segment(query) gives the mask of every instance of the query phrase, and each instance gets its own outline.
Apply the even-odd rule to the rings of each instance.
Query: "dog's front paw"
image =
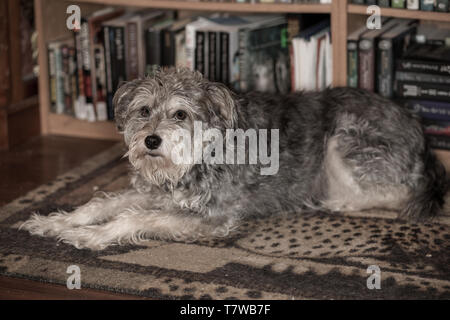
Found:
[[[33,214],[31,218],[24,222],[19,228],[21,231],[21,229],[29,231],[33,235],[37,235],[47,237],[57,236],[62,231],[68,227],[64,220],[64,215],[61,213],[54,213],[48,216],[44,216],[37,214]]]
[[[71,229],[63,231],[58,235],[58,241],[75,246],[78,249],[90,249],[95,251],[104,249],[113,243],[107,241],[103,241],[100,234],[97,230],[98,226],[85,226]]]

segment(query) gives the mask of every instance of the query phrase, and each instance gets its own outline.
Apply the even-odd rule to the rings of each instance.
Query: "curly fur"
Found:
[[[343,211],[387,208],[398,211],[403,218],[427,219],[437,215],[442,205],[445,188],[445,171],[427,146],[420,124],[415,117],[397,105],[372,93],[357,89],[343,88],[328,89],[322,92],[301,92],[280,96],[260,93],[234,94],[221,84],[209,82],[198,73],[183,69],[172,68],[157,71],[153,77],[131,81],[121,86],[114,97],[116,123],[129,149],[127,155],[132,166],[130,189],[114,195],[95,199],[71,213],[59,212],[46,217],[34,215],[21,227],[39,236],[54,236],[79,248],[102,249],[112,244],[137,243],[149,238],[170,239],[181,241],[193,241],[201,237],[226,235],[237,226],[242,219],[291,211],[300,214],[305,209]],[[261,163],[242,165],[220,164],[174,164],[168,155],[176,142],[170,137],[174,130],[181,128],[193,132],[193,120],[202,122],[206,128],[215,128],[225,133],[226,129],[279,129],[280,166],[277,175],[265,176],[260,174]],[[144,142],[146,136],[158,134],[163,139],[157,156],[151,155]],[[183,121],[175,120],[172,115],[178,109],[184,110],[188,117]],[[150,108],[149,116],[141,116],[140,111],[144,105]]]

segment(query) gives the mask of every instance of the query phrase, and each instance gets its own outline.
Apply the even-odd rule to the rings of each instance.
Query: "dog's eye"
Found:
[[[180,120],[184,120],[187,116],[186,112],[182,110],[179,110],[175,112],[174,117],[175,119]]]
[[[141,108],[140,111],[140,115],[143,117],[148,117],[150,114],[150,108],[147,106],[145,106]]]

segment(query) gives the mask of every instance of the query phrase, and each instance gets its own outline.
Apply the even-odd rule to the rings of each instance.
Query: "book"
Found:
[[[287,42],[287,21],[285,20],[281,23],[251,28],[243,30],[240,36],[240,59],[242,59],[241,67],[243,66],[240,77],[241,85],[241,90],[245,91],[250,90],[254,90],[263,92],[286,93],[290,91],[289,53]]]
[[[450,86],[444,84],[416,82],[398,81],[396,88],[396,93],[398,97],[403,98],[408,98],[424,100],[450,101]]]
[[[398,8],[402,9],[405,8],[405,0],[392,0],[391,3],[392,8]]]
[[[164,40],[163,36],[164,34],[164,30],[170,27],[173,22],[173,18],[165,18],[159,22],[149,27],[146,31],[146,74],[151,74],[159,67],[166,64],[166,60],[163,56],[163,50]]]
[[[402,71],[420,73],[426,73],[446,76],[450,76],[450,62],[429,61],[425,60],[419,60],[404,58],[402,58],[397,60],[396,64],[396,68],[398,71]]]
[[[381,7],[390,7],[390,0],[378,0],[378,5]]]
[[[195,69],[204,75],[205,75],[205,68],[206,70],[205,61],[205,32],[203,31],[196,31],[196,35],[195,56]]]
[[[383,34],[380,39],[378,44],[377,59],[377,74],[378,78],[377,87],[377,92],[381,95],[389,98],[393,97],[394,93],[393,86],[394,88],[395,64],[395,59],[400,56],[402,56],[411,40],[416,30],[416,25],[398,25],[389,31]]]
[[[219,69],[220,63],[219,54],[220,50],[220,46],[219,42],[217,38],[220,38],[220,33],[214,31],[210,31],[207,33],[208,41],[208,47],[209,45],[208,54],[208,65],[209,63],[208,70],[209,70],[208,75],[208,79],[212,81],[219,81],[220,77],[220,73]]]
[[[89,30],[88,21],[82,18],[80,28],[80,44],[82,68],[82,74],[84,94],[85,101],[84,102],[84,108],[85,116],[87,120],[92,122],[96,120],[96,115],[94,107],[93,89],[92,80],[90,51]]]
[[[425,134],[428,135],[443,135],[450,136],[450,121],[435,120],[435,119],[422,118],[421,123]]]
[[[395,75],[395,79],[398,81],[413,81],[422,82],[437,83],[446,84],[450,85],[450,76],[434,75],[436,74],[426,73],[408,72],[400,71],[396,71]]]
[[[358,54],[358,43],[361,36],[365,33],[369,31],[369,30],[366,26],[362,26],[362,27],[354,31],[348,36],[347,41],[347,85],[354,88],[358,87],[358,69],[359,65]]]
[[[412,10],[419,10],[420,6],[420,0],[407,0],[407,9]]]
[[[438,149],[450,150],[450,137],[449,137],[445,135],[433,135],[427,134],[429,135],[426,135],[427,140],[430,147]]]
[[[165,55],[168,55],[167,62],[168,65],[179,66],[186,66],[185,59],[185,29],[186,25],[192,21],[193,17],[191,16],[180,20],[176,20],[169,28],[165,30],[165,41],[169,41],[169,44],[165,46],[166,51]]]
[[[436,0],[436,11],[443,12],[448,12],[449,10],[449,0]]]
[[[57,87],[56,81],[57,83],[56,72],[56,53],[55,51],[59,49],[54,46],[55,45],[49,44],[48,47],[48,57],[49,79],[49,93],[50,107],[50,111],[56,113],[56,103],[57,99],[56,95]]]
[[[129,66],[127,70],[127,80],[131,80],[137,78],[145,76],[146,64],[146,60],[145,31],[149,28],[151,24],[157,23],[159,19],[163,19],[164,13],[163,11],[146,10],[142,11],[134,12],[126,19],[126,26],[127,34],[126,38],[127,44],[127,65]]]
[[[328,65],[329,61],[326,56],[331,54],[331,52],[327,52],[329,48],[327,44],[331,41],[329,36],[330,30],[330,25],[329,20],[325,20],[317,24],[300,32],[294,39],[294,56],[296,63],[296,90],[320,90],[329,85],[326,72],[332,67]]]
[[[434,8],[435,0],[420,0],[420,10],[427,11],[434,11]]]
[[[436,120],[445,121],[450,121],[450,101],[445,102],[441,101],[425,100],[418,100],[408,99],[403,102],[403,105],[412,112],[424,118],[432,119]]]
[[[378,42],[383,34],[400,24],[406,24],[412,20],[390,19],[383,21],[381,29],[375,29],[363,34],[360,39],[358,46],[359,69],[358,80],[359,82],[358,87],[366,90],[373,91],[377,88],[377,78],[375,74],[377,67],[376,51],[378,48]]]

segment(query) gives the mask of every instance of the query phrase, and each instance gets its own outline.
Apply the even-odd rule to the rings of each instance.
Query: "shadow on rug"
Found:
[[[140,246],[123,246],[111,247],[103,251],[78,250],[71,246],[56,242],[53,238],[34,237],[16,228],[34,211],[47,214],[58,209],[71,210],[89,200],[95,191],[115,191],[128,186],[127,160],[121,159],[123,148],[120,144],[91,159],[55,180],[0,208],[0,274],[56,283],[65,284],[69,276],[66,272],[69,266],[76,265],[81,268],[81,286],[166,299],[399,299],[450,299],[450,228],[447,216],[428,224],[413,224],[395,221],[395,214],[381,211],[356,214],[350,216],[313,213],[281,216],[243,223],[239,230],[226,239],[206,241],[189,244],[151,240]],[[373,264],[380,268],[381,289],[369,289],[367,285],[370,274],[366,269]]]

